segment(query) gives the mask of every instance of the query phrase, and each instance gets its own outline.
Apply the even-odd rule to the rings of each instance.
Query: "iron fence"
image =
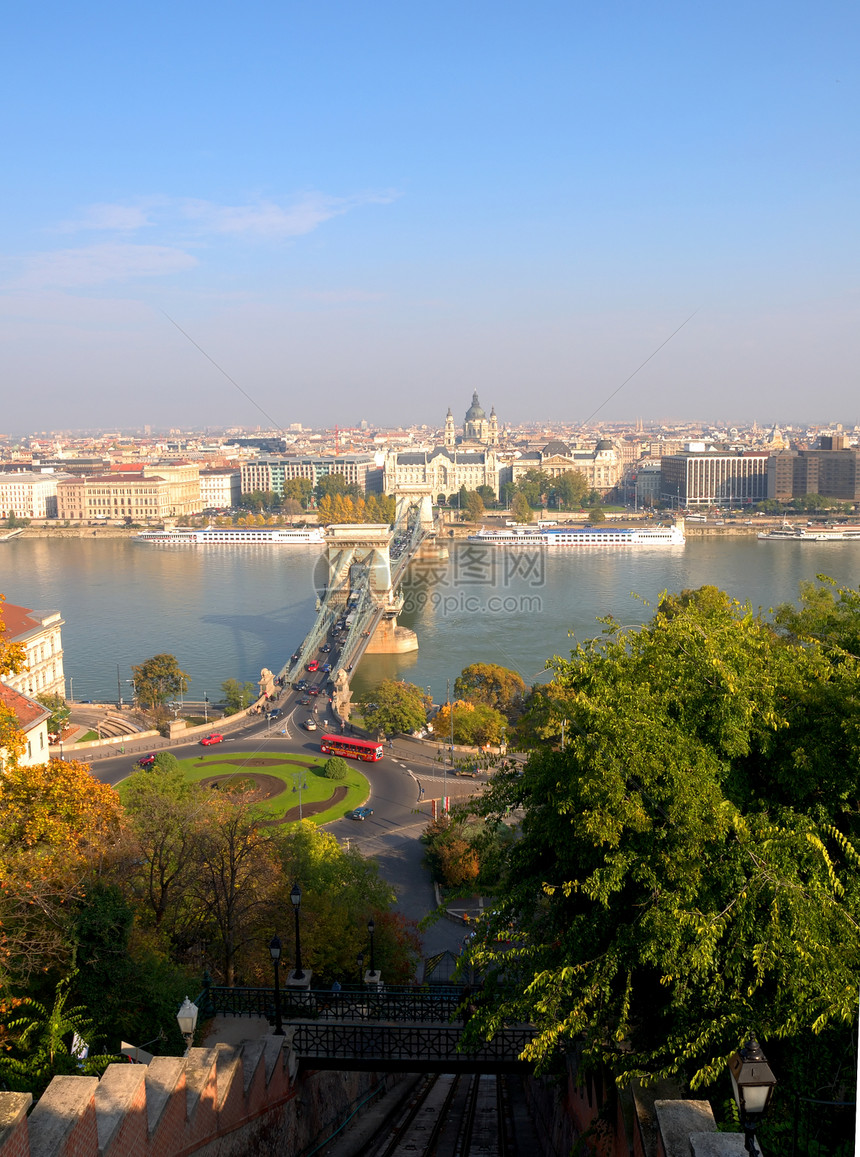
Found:
[[[452,1026],[394,1026],[388,1025],[313,1023],[303,1022],[289,1026],[293,1031],[292,1043],[302,1067],[323,1069],[374,1070],[381,1068],[409,1072],[505,1072],[528,1071],[531,1066],[519,1058],[535,1033],[530,1028],[508,1029],[475,1047],[461,1050],[462,1030]]]

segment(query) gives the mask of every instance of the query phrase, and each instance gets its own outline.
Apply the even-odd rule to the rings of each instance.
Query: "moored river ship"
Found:
[[[144,531],[134,537],[136,542],[159,545],[258,545],[262,544],[281,545],[325,545],[324,529],[318,527],[302,528],[279,527],[269,528],[214,527],[210,526],[205,528],[178,528],[160,531]]]
[[[538,530],[523,529],[481,530],[467,537],[468,542],[508,547],[660,547],[683,546],[686,542],[683,519],[679,519],[672,524],[631,528],[609,527],[555,527]]]
[[[758,539],[764,541],[842,542],[851,541],[860,542],[860,527],[824,528],[807,528],[785,525],[781,527],[757,533]]]

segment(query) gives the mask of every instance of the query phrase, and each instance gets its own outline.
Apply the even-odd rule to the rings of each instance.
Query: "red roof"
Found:
[[[0,683],[0,701],[16,716],[20,728],[25,732],[29,731],[50,716],[51,712],[35,700],[9,687],[5,684]]]
[[[40,619],[32,618],[33,610],[5,602],[0,604],[0,618],[5,624],[5,630],[2,636],[11,642],[42,626]]]

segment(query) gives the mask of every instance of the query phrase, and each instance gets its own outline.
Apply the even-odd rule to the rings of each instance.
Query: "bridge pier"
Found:
[[[410,629],[398,625],[396,616],[382,618],[369,640],[365,649],[364,654],[398,654],[407,653],[417,650],[419,645],[416,633]]]

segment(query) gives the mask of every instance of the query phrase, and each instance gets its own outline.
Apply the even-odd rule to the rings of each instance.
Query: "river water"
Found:
[[[685,548],[629,550],[606,548],[514,552],[456,542],[446,563],[413,563],[404,586],[406,606],[400,622],[418,633],[419,651],[401,656],[367,656],[356,673],[355,689],[396,674],[431,689],[437,702],[463,667],[475,661],[497,662],[517,670],[529,683],[536,680],[549,655],[567,655],[575,643],[599,633],[598,617],[610,614],[626,625],[647,620],[660,593],[713,584],[757,609],[797,600],[800,582],[823,572],[844,585],[860,585],[860,543],[759,542],[755,537],[690,537]],[[318,547],[153,547],[123,539],[20,538],[0,544],[0,590],[9,602],[40,610],[58,609],[64,617],[63,638],[67,689],[76,699],[116,700],[118,679],[129,680],[132,666],[159,652],[173,653],[191,678],[191,698],[218,698],[224,679],[257,680],[262,666],[277,671],[297,647],[313,620],[315,604],[314,569],[321,555]]]

